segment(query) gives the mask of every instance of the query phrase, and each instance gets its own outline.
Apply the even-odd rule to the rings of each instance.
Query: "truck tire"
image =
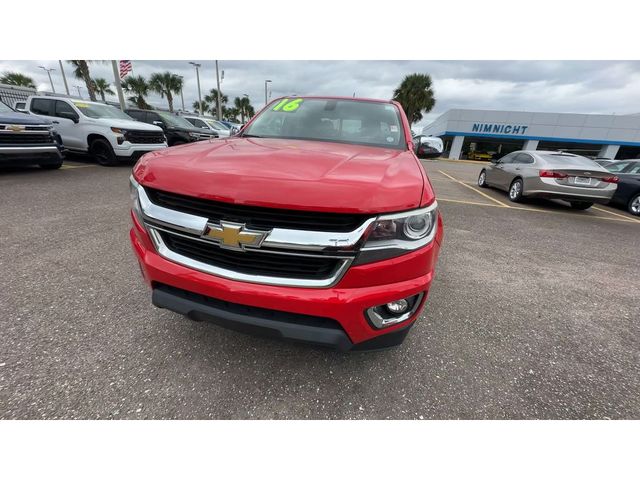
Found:
[[[91,144],[89,151],[91,155],[95,158],[98,163],[103,166],[114,166],[119,163],[117,158],[114,153],[112,148],[108,141],[101,139],[94,139]]]

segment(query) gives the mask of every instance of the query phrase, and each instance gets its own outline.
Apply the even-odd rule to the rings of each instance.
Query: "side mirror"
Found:
[[[63,118],[71,120],[75,123],[79,123],[79,115],[74,112],[62,112],[57,115],[61,118]]]
[[[159,126],[159,127],[164,129],[165,127],[164,123],[161,121],[153,121],[153,124],[157,126]]]
[[[436,137],[421,137],[418,142],[417,151],[417,156],[424,158],[435,158],[439,157],[443,154],[444,150],[443,142],[440,138]]]

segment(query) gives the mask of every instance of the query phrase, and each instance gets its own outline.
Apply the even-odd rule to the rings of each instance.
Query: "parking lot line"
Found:
[[[640,223],[640,220],[624,215],[604,209],[596,206],[592,206],[591,208],[614,216],[623,218],[628,221]]]
[[[439,197],[437,198],[438,202],[442,201],[456,203],[464,204],[481,206],[498,207],[498,205],[487,203],[468,201],[464,200],[452,199]]]
[[[80,168],[95,167],[96,165],[76,164],[67,164],[65,163],[59,168],[64,169],[73,169]]]
[[[457,179],[439,169],[438,172],[463,186],[472,190],[504,208],[514,208],[510,206],[498,200],[497,200],[481,191],[476,188],[469,185],[462,181]]]

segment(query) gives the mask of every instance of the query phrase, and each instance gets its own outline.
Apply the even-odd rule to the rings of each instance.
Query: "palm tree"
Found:
[[[88,65],[90,61],[84,60],[68,60],[75,68],[73,73],[75,77],[84,81],[91,100],[96,102],[96,99],[93,81],[90,75],[89,65]]]
[[[241,123],[244,124],[245,122],[245,117],[249,118],[254,115],[254,110],[252,106],[248,97],[236,97],[234,100],[234,106],[237,111],[241,117]]]
[[[32,78],[17,72],[5,72],[0,78],[0,82],[9,85],[18,86],[32,88],[36,88],[35,84]]]
[[[232,108],[226,108],[225,113],[225,118],[229,121],[233,122],[234,123],[238,123],[237,117],[240,115],[240,111],[236,108],[234,107],[230,107]]]
[[[201,110],[202,112],[202,113],[206,113],[213,109],[212,108],[204,99],[202,102],[202,111],[201,109],[200,111],[200,106],[198,101],[194,101],[193,105],[192,105],[194,110],[196,113],[200,113]]]
[[[414,73],[406,76],[402,81],[399,87],[394,91],[393,100],[398,101],[402,106],[406,114],[410,125],[423,119],[422,112],[427,113],[432,110],[435,104],[435,100],[431,77],[427,74],[422,74]]]
[[[205,94],[204,100],[212,105],[211,110],[212,115],[217,115],[217,106],[218,92],[216,88],[212,88],[207,96]],[[226,107],[226,103],[229,101],[228,96],[221,92],[220,98],[221,104],[221,109],[224,114],[224,112]]]
[[[106,102],[105,98],[105,94],[115,95],[115,92],[110,88],[110,84],[103,78],[97,78],[93,80],[94,90],[100,95],[103,102]]]
[[[158,92],[163,98],[166,96],[170,112],[173,112],[173,94],[179,94],[183,85],[183,79],[179,76],[167,71],[163,73],[154,73],[151,77],[149,83],[151,90]]]
[[[123,90],[132,95],[127,99],[135,104],[138,108],[145,109],[151,109],[151,106],[146,102],[145,97],[149,94],[150,88],[148,83],[144,77],[140,75],[136,76],[130,74],[122,83]]]

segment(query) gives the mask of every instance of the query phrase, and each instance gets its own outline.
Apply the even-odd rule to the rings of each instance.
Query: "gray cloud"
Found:
[[[264,79],[271,79],[272,98],[282,95],[324,94],[381,98],[389,98],[395,88],[406,74],[417,72],[430,73],[433,79],[437,102],[436,107],[420,124],[425,124],[449,108],[475,108],[596,113],[635,113],[640,111],[640,61],[483,61],[220,61],[220,68],[225,71],[221,90],[231,98],[248,94],[256,108],[264,104]],[[148,77],[153,73],[167,70],[185,77],[185,103],[188,109],[197,98],[197,88],[194,68],[186,60],[172,61],[137,61],[133,60],[134,73]],[[0,71],[18,71],[33,77],[40,89],[50,90],[47,74],[38,65],[56,69],[52,74],[57,92],[64,91],[57,61],[0,61]],[[213,61],[197,61],[202,64],[200,73],[203,95],[215,86],[215,65]],[[90,67],[93,76],[112,80],[113,76],[110,62],[94,62]],[[80,85],[86,97],[82,81],[73,78],[71,65],[65,63],[65,70],[70,86]],[[157,106],[166,106],[166,100],[153,93],[149,98],[150,103]],[[180,99],[176,98],[175,105],[180,106]]]

